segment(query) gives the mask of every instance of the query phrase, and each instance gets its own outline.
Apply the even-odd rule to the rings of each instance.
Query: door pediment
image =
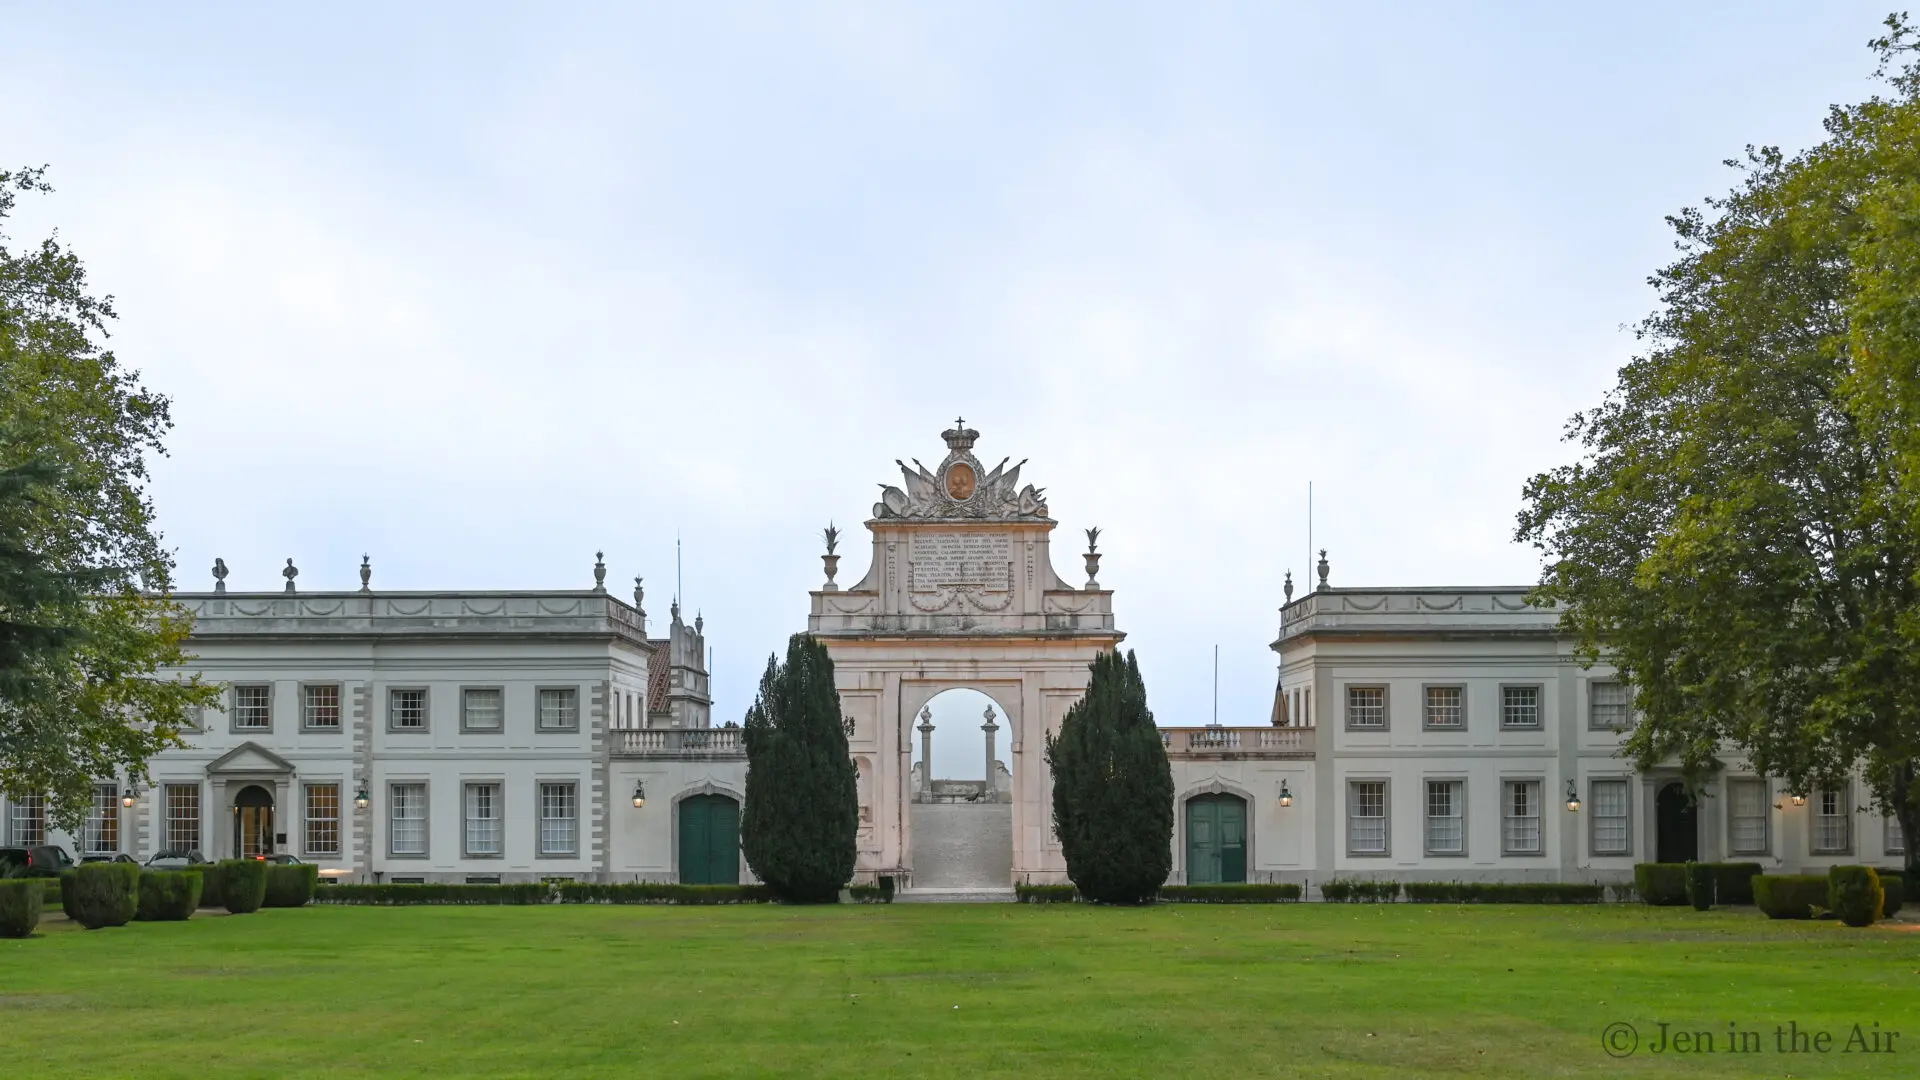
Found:
[[[229,775],[259,775],[263,774],[288,775],[294,772],[294,766],[285,759],[255,742],[248,741],[228,752],[208,765],[206,771],[210,776]]]

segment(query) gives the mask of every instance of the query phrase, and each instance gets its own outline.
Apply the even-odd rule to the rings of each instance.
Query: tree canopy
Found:
[[[1720,767],[1723,747],[1744,751],[1757,769],[1803,792],[1864,769],[1873,805],[1899,817],[1908,838],[1908,865],[1920,867],[1920,792],[1914,783],[1920,740],[1920,83],[1912,32],[1897,15],[1874,46],[1890,93],[1829,110],[1822,143],[1792,156],[1775,147],[1748,148],[1734,189],[1671,217],[1679,256],[1650,279],[1660,304],[1637,328],[1642,348],[1600,405],[1573,418],[1567,436],[1582,448],[1580,460],[1531,479],[1516,536],[1539,547],[1545,562],[1536,600],[1561,605],[1587,659],[1607,658],[1633,686],[1639,720],[1625,747],[1641,768],[1676,760],[1695,783]]]
[[[111,298],[90,295],[82,261],[53,236],[16,251],[5,228],[20,194],[49,192],[42,168],[0,171],[0,628],[0,788],[12,795],[46,794],[52,820],[73,828],[91,806],[93,782],[124,772],[141,775],[154,752],[179,743],[179,731],[199,708],[215,703],[213,688],[166,673],[186,661],[183,644],[191,626],[184,610],[168,598],[173,563],[154,525],[146,463],[171,425],[166,398],[150,391],[102,345],[114,315]]]
[[[1150,903],[1171,872],[1174,792],[1171,771],[1162,739],[1147,706],[1146,693],[1135,654],[1103,653],[1092,662],[1088,690],[1063,719],[1058,736],[1048,735],[1044,754],[1052,774],[1052,815],[1070,879],[1086,899],[1109,903]]]
[[[849,751],[831,659],[823,643],[807,633],[790,637],[784,664],[771,655],[755,701],[746,714],[743,735],[748,765],[741,831],[742,847],[750,866],[776,897],[789,902],[832,902],[851,879],[855,864],[858,823],[857,775]]]

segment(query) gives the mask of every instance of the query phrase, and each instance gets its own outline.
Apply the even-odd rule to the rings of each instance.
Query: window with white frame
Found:
[[[1427,686],[1425,690],[1424,713],[1424,726],[1430,729],[1459,729],[1465,727],[1465,689],[1459,686]]]
[[[1348,851],[1350,855],[1384,855],[1388,853],[1387,784],[1385,780],[1349,781],[1348,830]]]
[[[1501,692],[1501,726],[1506,729],[1538,729],[1541,725],[1541,690],[1539,686],[1523,685],[1519,686],[1503,686]]]
[[[541,782],[539,786],[539,855],[544,856],[571,856],[577,854],[577,815],[576,784],[569,782]]]
[[[15,846],[32,846],[46,843],[46,820],[44,795],[27,795],[13,798],[10,803],[7,835],[10,843]]]
[[[1533,855],[1543,853],[1542,835],[1540,782],[1536,781],[1506,781],[1503,785],[1503,853],[1510,855]]]
[[[391,855],[405,857],[426,857],[428,852],[427,787],[423,782],[392,783],[389,787],[389,851]]]
[[[232,729],[236,731],[266,731],[271,729],[271,687],[266,685],[235,685],[233,689]]]
[[[337,684],[314,684],[302,686],[302,727],[308,730],[321,731],[338,731],[341,726],[341,687]]]
[[[201,790],[198,784],[169,784],[164,787],[165,826],[166,849],[174,852],[197,851],[201,848]]]
[[[1885,826],[1883,852],[1889,855],[1899,854],[1903,855],[1907,852],[1903,827],[1899,819],[1891,814],[1884,818]]]
[[[462,692],[462,730],[474,732],[496,732],[502,730],[504,719],[503,691],[499,688],[465,688]]]
[[[1463,793],[1464,783],[1458,780],[1428,780],[1426,784],[1425,831],[1426,852],[1430,855],[1461,855],[1465,853],[1463,813],[1464,805]]]
[[[465,786],[464,852],[467,856],[483,858],[498,857],[503,854],[503,819],[501,797],[501,785],[497,783],[470,783]]]
[[[396,731],[417,732],[427,730],[427,690],[423,688],[396,688],[389,690],[389,730]]]
[[[538,691],[538,727],[542,730],[571,730],[578,727],[578,691],[574,688],[543,688]]]
[[[337,856],[341,851],[340,817],[341,787],[337,782],[307,783],[304,788],[305,822],[305,849],[307,854],[317,856]]]
[[[1729,851],[1734,854],[1766,854],[1770,851],[1768,782],[1762,778],[1728,780],[1729,806]]]
[[[1386,688],[1382,686],[1348,686],[1347,691],[1347,726],[1351,729],[1385,729],[1387,725],[1386,698]]]
[[[1594,681],[1589,683],[1589,730],[1620,731],[1631,726],[1630,708],[1631,700],[1627,685],[1619,681]]]
[[[114,783],[101,783],[94,786],[90,810],[83,832],[84,854],[112,854],[119,851],[119,831],[120,811],[118,786]]]
[[[1812,850],[1814,854],[1840,854],[1848,852],[1851,846],[1850,823],[1845,788],[1837,789],[1823,789],[1816,791],[1812,802],[1813,810]]]
[[[1629,783],[1626,779],[1594,779],[1590,785],[1591,823],[1590,849],[1593,855],[1631,855]]]

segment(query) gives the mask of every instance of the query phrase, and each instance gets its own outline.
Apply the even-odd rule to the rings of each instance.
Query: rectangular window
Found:
[[[539,784],[539,856],[571,856],[577,854],[577,824],[576,785],[572,783],[543,783]]]
[[[390,689],[389,694],[389,730],[400,732],[421,732],[427,730],[427,690],[420,688]]]
[[[1510,855],[1533,855],[1542,853],[1542,835],[1540,783],[1535,781],[1507,781],[1503,786],[1503,853]]]
[[[1541,688],[1537,686],[1503,686],[1502,690],[1501,711],[1501,726],[1505,729],[1538,729],[1541,725]]]
[[[233,689],[232,729],[236,731],[266,731],[271,729],[271,687],[264,685],[236,685]]]
[[[1425,688],[1424,725],[1430,729],[1459,729],[1465,727],[1465,692],[1462,686],[1430,686]]]
[[[502,729],[504,716],[503,691],[498,688],[465,688],[462,692],[462,730],[472,732],[496,732]]]
[[[1626,779],[1597,779],[1592,781],[1590,789],[1592,808],[1591,854],[1596,855],[1631,855],[1629,784]]]
[[[1823,789],[1816,792],[1812,804],[1814,811],[1812,849],[1814,854],[1843,854],[1850,850],[1850,816],[1847,810],[1846,789]]]
[[[1351,781],[1349,786],[1348,837],[1348,851],[1350,855],[1388,855],[1387,786],[1386,781]]]
[[[1903,856],[1906,852],[1906,847],[1903,826],[1897,817],[1889,815],[1885,818],[1884,853],[1890,855],[1899,854]]]
[[[1630,708],[1630,697],[1626,684],[1616,681],[1595,681],[1589,683],[1590,730],[1620,731],[1631,727]]]
[[[305,849],[307,854],[318,856],[337,856],[341,853],[340,819],[341,790],[339,783],[310,783],[305,785]]]
[[[118,786],[112,782],[94,785],[91,808],[83,833],[84,854],[113,854],[119,851],[119,827],[120,811]]]
[[[469,857],[497,857],[503,855],[503,818],[501,800],[501,785],[494,783],[472,783],[465,786],[464,854]]]
[[[1728,781],[1729,803],[1729,851],[1734,854],[1767,854],[1769,850],[1769,817],[1768,782],[1760,779],[1734,779]]]
[[[574,688],[547,688],[538,691],[538,727],[542,730],[572,730],[578,727],[578,691]]]
[[[1349,729],[1383,730],[1387,727],[1386,688],[1381,686],[1349,686],[1347,690],[1347,725]]]
[[[45,798],[41,795],[28,795],[14,798],[10,803],[7,835],[11,844],[15,846],[31,846],[45,844],[46,838]]]
[[[1429,855],[1465,855],[1463,816],[1464,802],[1463,796],[1464,782],[1456,780],[1429,780],[1426,784],[1426,848]]]
[[[328,731],[338,731],[341,725],[341,687],[335,683],[302,686],[302,725],[305,730]]]
[[[199,851],[201,847],[201,790],[198,784],[169,784],[164,787],[166,849],[173,852]]]
[[[393,783],[389,788],[389,849],[391,855],[403,857],[424,857],[428,855],[427,786],[423,782]]]

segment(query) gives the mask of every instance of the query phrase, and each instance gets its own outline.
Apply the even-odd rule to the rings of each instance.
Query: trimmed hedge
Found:
[[[44,903],[43,878],[9,878],[0,880],[0,938],[25,938],[34,932],[42,916]]]
[[[524,883],[491,885],[471,884],[370,884],[342,883],[316,893],[314,902],[327,904],[400,906],[433,904],[442,905],[521,905],[547,903],[553,888],[545,883]]]
[[[891,903],[893,898],[891,889],[876,885],[850,885],[850,892],[854,901],[860,903]]]
[[[217,876],[222,905],[229,913],[236,914],[257,912],[265,900],[268,864],[262,860],[250,859],[222,860],[211,873]]]
[[[1300,900],[1303,892],[1302,885],[1295,883],[1230,883],[1232,884],[1163,885],[1158,894],[1159,902],[1233,904],[1295,902]]]
[[[1710,864],[1689,861],[1685,865],[1685,887],[1688,901],[1695,910],[1702,911],[1710,910],[1714,906],[1716,879]]]
[[[90,930],[124,925],[136,915],[140,867],[133,863],[109,863],[84,864],[61,872],[62,908],[69,918]]]
[[[1828,878],[1820,875],[1776,875],[1762,874],[1751,878],[1756,905],[1772,919],[1811,919],[1816,910],[1826,910],[1829,901]]]
[[[198,906],[204,882],[203,874],[177,870],[173,871],[149,871],[141,873],[135,918],[140,921],[181,921],[190,918]]]
[[[1763,871],[1762,865],[1756,862],[1719,862],[1699,864],[1710,870],[1714,880],[1716,903],[1723,905],[1751,905],[1755,903],[1752,879]]]
[[[1872,868],[1863,866],[1834,866],[1829,871],[1829,907],[1842,922],[1851,927],[1868,927],[1881,916],[1884,903],[1884,892],[1877,873]]]
[[[218,871],[219,863],[213,862],[204,862],[183,866],[179,872],[193,873],[202,877],[202,887],[198,904],[200,908],[219,908],[224,906],[224,896],[221,889],[222,877]]]
[[[1883,910],[1883,918],[1890,918],[1899,912],[1904,905],[1905,887],[1905,879],[1900,871],[1881,870],[1879,876],[1884,895]]]
[[[564,903],[660,904],[711,905],[770,902],[773,898],[765,885],[703,885],[660,883],[588,883],[566,882],[553,887],[558,901]],[[862,890],[870,890],[877,896],[878,886],[852,886],[856,899],[862,895]]]
[[[1330,879],[1321,885],[1322,897],[1328,902],[1371,903],[1386,903],[1394,901],[1400,893],[1401,885],[1396,881]]]
[[[318,880],[318,867],[311,864],[268,864],[266,871],[265,888],[262,907],[293,908],[304,906],[313,899]]]
[[[1053,884],[1038,885],[1026,884],[1015,884],[1016,901],[1023,903],[1066,903],[1077,902],[1079,898],[1075,886],[1068,884],[1057,885]]]
[[[1569,883],[1441,882],[1407,882],[1403,887],[1406,899],[1411,902],[1446,903],[1587,904],[1601,903],[1605,897],[1605,886],[1600,884]]]
[[[1635,889],[1643,902],[1651,906],[1679,906],[1689,903],[1686,888],[1686,863],[1637,863],[1634,868]]]

